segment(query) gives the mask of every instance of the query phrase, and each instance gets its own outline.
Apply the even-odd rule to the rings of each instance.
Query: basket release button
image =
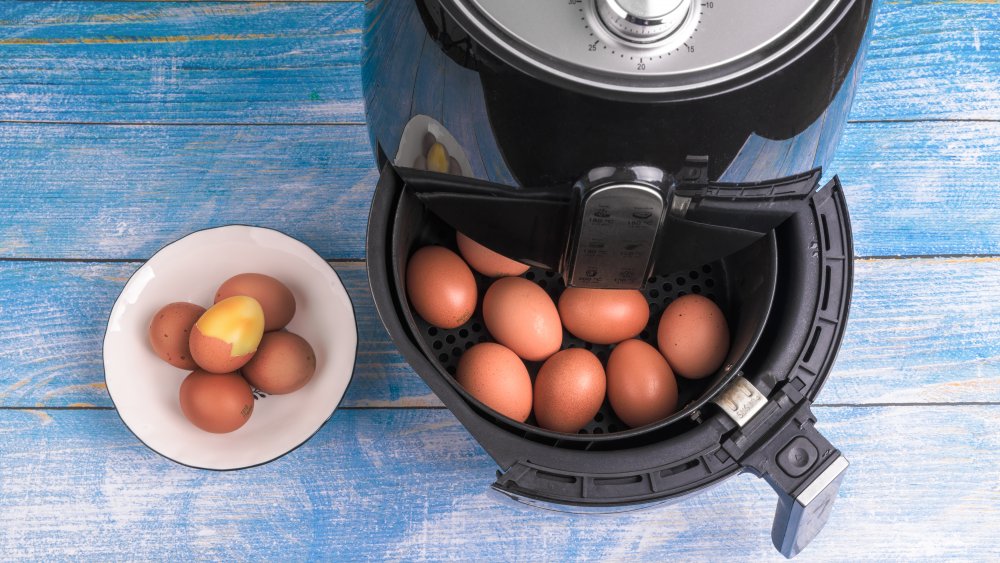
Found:
[[[800,436],[790,441],[781,451],[777,457],[777,462],[780,468],[787,474],[792,477],[798,477],[804,474],[811,469],[819,457],[819,452],[815,445],[810,442],[807,438]]]

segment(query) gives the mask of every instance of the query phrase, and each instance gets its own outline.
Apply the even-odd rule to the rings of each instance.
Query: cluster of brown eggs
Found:
[[[667,417],[678,408],[678,376],[690,379],[706,378],[719,370],[729,350],[729,329],[723,313],[713,301],[700,295],[685,295],[671,302],[658,321],[655,346],[637,338],[650,321],[650,306],[639,290],[566,288],[555,302],[541,286],[522,276],[530,267],[501,255],[458,233],[455,240],[460,255],[442,246],[423,246],[410,257],[406,273],[406,286],[410,304],[425,321],[438,328],[455,329],[469,321],[478,307],[478,287],[472,269],[492,279],[481,303],[483,320],[493,341],[476,344],[461,354],[455,375],[457,382],[479,401],[499,413],[521,423],[533,413],[540,428],[574,434],[592,420],[607,399],[616,415],[631,427],[642,427]],[[605,366],[590,349],[564,348],[564,331],[591,344],[615,345]],[[532,382],[526,362],[542,362]]]
[[[206,309],[196,304],[184,302],[171,303],[160,309],[151,320],[148,335],[153,351],[162,359],[175,367],[190,371],[180,387],[180,406],[183,413],[193,424],[205,431],[216,433],[233,432],[248,421],[254,410],[254,389],[273,395],[290,393],[306,386],[316,370],[316,356],[310,344],[300,336],[284,329],[296,313],[296,304],[292,292],[276,278],[256,273],[246,273],[229,278],[219,287],[212,306]]]

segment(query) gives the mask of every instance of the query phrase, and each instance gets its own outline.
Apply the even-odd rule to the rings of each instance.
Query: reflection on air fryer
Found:
[[[420,332],[431,337],[434,356],[472,397],[503,416],[556,432],[598,434],[645,426],[666,419],[687,401],[704,393],[709,378],[721,369],[730,349],[729,326],[724,312],[725,278],[710,265],[661,280],[651,278],[644,291],[566,288],[555,272],[531,268],[501,255],[458,233],[454,245],[462,255],[440,245],[423,246],[410,257],[406,272],[407,297],[423,323]]]
[[[397,166],[414,168],[418,170],[462,176],[470,175],[471,166],[464,150],[455,138],[441,123],[426,115],[418,115],[409,120],[402,133],[397,154],[394,161]]]

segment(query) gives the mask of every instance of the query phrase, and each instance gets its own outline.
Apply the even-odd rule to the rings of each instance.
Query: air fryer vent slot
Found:
[[[573,476],[557,474],[539,470],[536,473],[539,478],[555,482],[567,484],[573,484],[577,482],[577,478]]]
[[[695,459],[682,464],[679,464],[669,468],[661,470],[658,475],[662,478],[669,477],[689,470],[699,465],[699,461]]]
[[[803,357],[802,363],[808,364],[815,350],[820,338],[822,331],[821,327],[817,326],[814,330],[813,335]]]
[[[821,214],[820,217],[821,221],[824,244],[824,251],[830,251],[831,247],[831,240],[829,228],[827,218],[825,214]]]
[[[824,268],[823,289],[823,294],[821,310],[826,311],[828,307],[832,280],[832,268],[828,265]]]
[[[643,477],[639,475],[634,475],[632,476],[609,478],[594,478],[593,483],[598,486],[604,486],[627,485],[643,482]]]

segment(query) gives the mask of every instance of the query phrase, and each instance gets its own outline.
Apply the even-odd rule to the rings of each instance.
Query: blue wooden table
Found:
[[[398,355],[378,321],[366,285],[363,242],[366,211],[376,177],[365,127],[359,73],[363,3],[267,3],[3,2],[0,6],[0,557],[39,559],[464,559],[779,560],[768,539],[775,498],[767,484],[745,475],[680,504],[620,515],[586,517],[497,504],[487,491],[496,466]],[[853,219],[857,255],[855,296],[849,329],[836,367],[816,409],[820,428],[853,462],[830,523],[801,560],[1000,559],[1000,4],[988,1],[898,1],[879,3],[873,39],[856,103],[833,169],[845,182]],[[356,301],[361,341],[355,379],[342,408],[308,444],[274,463],[245,471],[219,474],[180,467],[147,450],[120,424],[103,383],[101,346],[107,313],[130,273],[162,245],[194,230],[229,223],[249,223],[280,229],[306,242],[334,264]]]

